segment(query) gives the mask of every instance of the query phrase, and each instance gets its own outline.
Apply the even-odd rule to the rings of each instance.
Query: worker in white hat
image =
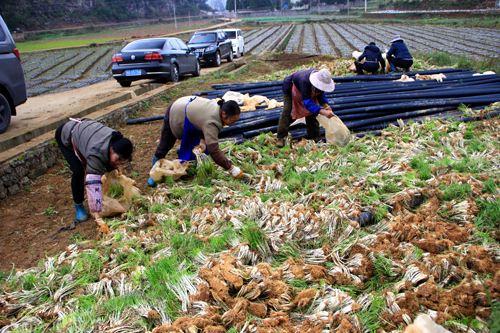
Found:
[[[390,70],[395,71],[399,68],[403,69],[406,73],[410,69],[413,64],[413,58],[407,46],[403,40],[400,35],[396,35],[390,42],[391,46],[389,50],[386,55],[386,57],[390,65]]]
[[[307,130],[308,138],[318,141],[320,138],[320,133],[319,124],[316,118],[318,114],[331,118],[334,114],[325,95],[334,91],[335,87],[331,74],[328,69],[315,70],[317,69],[309,69],[296,72],[285,78],[283,83],[284,105],[280,118],[277,133],[277,146],[282,148],[285,144],[285,140],[288,134],[291,121],[305,117]]]

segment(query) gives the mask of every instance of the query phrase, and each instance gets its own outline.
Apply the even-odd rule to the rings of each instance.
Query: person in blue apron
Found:
[[[370,42],[365,48],[363,53],[358,58],[355,62],[356,71],[358,75],[363,75],[365,71],[372,74],[376,74],[380,70],[385,73],[385,61],[380,50],[376,45],[375,42]],[[361,61],[366,60],[363,62]]]
[[[238,121],[241,111],[239,105],[233,101],[227,101],[221,100],[217,101],[195,96],[186,96],[177,100],[168,107],[165,115],[159,143],[152,159],[152,167],[160,159],[165,158],[166,154],[172,149],[177,140],[181,140],[180,147],[178,151],[178,158],[183,161],[191,161],[197,159],[192,149],[196,148],[206,152],[214,161],[218,165],[225,169],[235,178],[240,178],[244,176],[243,172],[228,159],[219,147],[218,138],[220,132],[224,126],[228,126]],[[155,182],[152,178],[148,178],[148,185],[152,187],[156,186]]]
[[[391,72],[397,70],[397,68],[401,68],[406,72],[408,72],[413,64],[413,58],[407,46],[401,37],[398,35],[391,40],[391,46],[386,56],[387,60],[389,63]]]

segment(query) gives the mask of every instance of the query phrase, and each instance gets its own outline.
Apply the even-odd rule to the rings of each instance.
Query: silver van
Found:
[[[21,65],[20,54],[10,33],[1,15],[0,17],[0,133],[5,132],[10,124],[11,115],[16,115],[16,107],[27,100],[27,94],[23,70]]]

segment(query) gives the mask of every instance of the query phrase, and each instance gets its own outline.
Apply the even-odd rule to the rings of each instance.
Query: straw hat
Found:
[[[401,40],[402,40],[401,36],[399,35],[395,35],[394,38],[389,42],[392,43],[396,41]]]
[[[335,85],[332,79],[332,75],[328,69],[322,69],[318,71],[314,71],[310,74],[309,79],[312,85],[316,88],[324,92],[330,92],[334,91],[335,87]]]

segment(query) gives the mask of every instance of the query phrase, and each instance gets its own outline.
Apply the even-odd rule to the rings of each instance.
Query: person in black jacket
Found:
[[[357,74],[362,75],[364,74],[363,70],[372,74],[376,74],[380,70],[385,73],[385,61],[380,50],[376,45],[375,42],[371,42],[365,47],[364,51],[355,63]],[[361,62],[364,58],[365,60],[362,64]]]
[[[398,34],[391,42],[391,47],[387,53],[386,57],[390,65],[390,70],[395,72],[398,68],[402,68],[404,71],[408,71],[413,64],[413,58],[408,49],[402,38]]]

